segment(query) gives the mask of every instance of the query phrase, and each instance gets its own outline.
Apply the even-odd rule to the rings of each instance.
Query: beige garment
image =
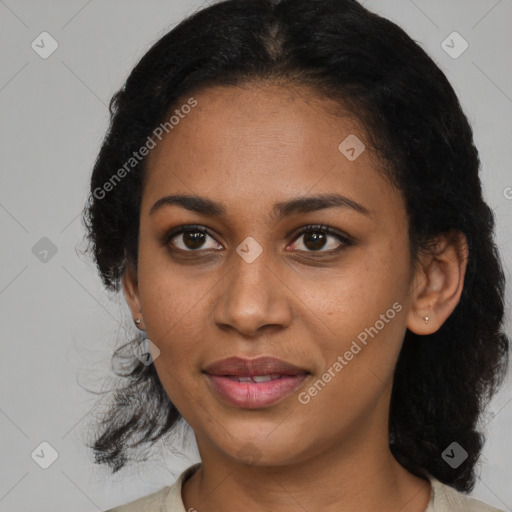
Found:
[[[111,509],[105,512],[201,512],[191,508],[187,511],[184,506],[181,495],[181,491],[182,483],[200,467],[201,463],[196,463],[183,471],[172,486],[167,486],[156,492],[121,506]],[[431,478],[430,482],[432,486],[431,499],[425,512],[504,512],[503,510],[495,508],[465,495],[446,485],[435,479]]]

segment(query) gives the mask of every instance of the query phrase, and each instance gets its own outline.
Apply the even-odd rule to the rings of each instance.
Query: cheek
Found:
[[[139,265],[139,291],[141,303],[143,307],[147,335],[161,350],[160,356],[163,361],[167,361],[171,367],[177,359],[182,362],[193,361],[193,354],[198,351],[197,342],[207,339],[206,331],[205,312],[206,302],[208,298],[208,291],[211,287],[197,278],[190,279],[190,272],[180,272],[178,267],[160,256],[151,258],[150,251],[146,254],[141,250]]]
[[[188,417],[191,413],[189,408],[201,398],[198,359],[208,339],[208,331],[205,320],[205,296],[196,289],[203,290],[197,285],[187,283],[174,272],[160,272],[154,267],[148,267],[147,279],[141,278],[139,288],[144,310],[147,336],[159,348],[160,353],[154,364],[162,384],[169,398],[183,415]],[[141,267],[142,276],[145,272]]]
[[[362,248],[354,252],[335,269],[324,272],[309,269],[300,273],[295,272],[291,273],[289,286],[296,291],[306,309],[323,319],[330,328],[337,334],[344,336],[348,333],[354,334],[352,327],[364,327],[372,324],[396,301],[402,301],[408,288],[408,268],[406,256],[392,248],[376,244],[374,248]]]
[[[316,282],[319,286],[314,289],[305,290],[300,294],[304,299],[304,310],[307,316],[305,321],[311,327],[314,322],[324,335],[314,337],[316,346],[322,354],[322,359],[326,368],[332,366],[340,355],[344,358],[342,374],[357,388],[372,372],[385,380],[389,377],[402,343],[406,320],[406,308],[405,299],[408,287],[408,253],[404,254],[389,245],[383,244],[376,250],[361,251],[343,271]]]

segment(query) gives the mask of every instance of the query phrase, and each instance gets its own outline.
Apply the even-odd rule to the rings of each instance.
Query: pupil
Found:
[[[322,248],[325,244],[325,234],[318,232],[311,232],[304,235],[305,239],[304,243],[308,249],[313,250],[317,250]],[[184,233],[184,242],[187,247],[191,249],[195,249],[199,248],[203,245],[204,241],[204,236],[205,234],[199,231],[190,231]]]
[[[184,243],[188,248],[195,249],[199,248],[203,245],[204,241],[204,233],[197,231],[190,231],[184,233]]]
[[[308,249],[321,249],[325,244],[325,234],[317,232],[311,232],[305,234],[305,239],[304,243]],[[312,244],[308,243],[309,240],[311,240]]]

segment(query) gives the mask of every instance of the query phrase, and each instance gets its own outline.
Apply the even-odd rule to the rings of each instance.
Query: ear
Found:
[[[466,237],[460,232],[450,232],[439,236],[433,241],[432,250],[421,255],[414,276],[412,293],[413,299],[407,317],[407,328],[414,333],[422,335],[431,334],[437,331],[453,311],[459,302],[463,287],[468,257],[468,249]],[[428,323],[424,318],[428,316]]]
[[[141,319],[141,323],[137,327],[142,330],[145,330],[143,317],[142,316],[142,309],[139,298],[137,272],[136,269],[132,263],[127,263],[122,278],[122,283],[124,295],[127,303],[131,311],[133,319]]]

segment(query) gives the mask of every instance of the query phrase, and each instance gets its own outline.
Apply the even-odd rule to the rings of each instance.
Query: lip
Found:
[[[203,370],[207,376],[211,389],[222,399],[229,404],[239,407],[253,409],[265,407],[275,404],[290,395],[301,386],[309,374],[307,370],[273,357],[261,357],[254,359],[246,359],[238,357],[232,357],[227,359],[219,360],[208,366]],[[269,376],[276,379],[265,382],[256,382],[250,381],[238,382],[236,377],[253,377],[256,376]]]
[[[207,366],[204,371],[211,375],[251,376],[258,375],[270,375],[274,374],[287,375],[296,375],[309,373],[307,370],[277,358],[271,357],[260,357],[253,359],[249,359],[238,357],[230,357],[230,358],[219,360]]]

